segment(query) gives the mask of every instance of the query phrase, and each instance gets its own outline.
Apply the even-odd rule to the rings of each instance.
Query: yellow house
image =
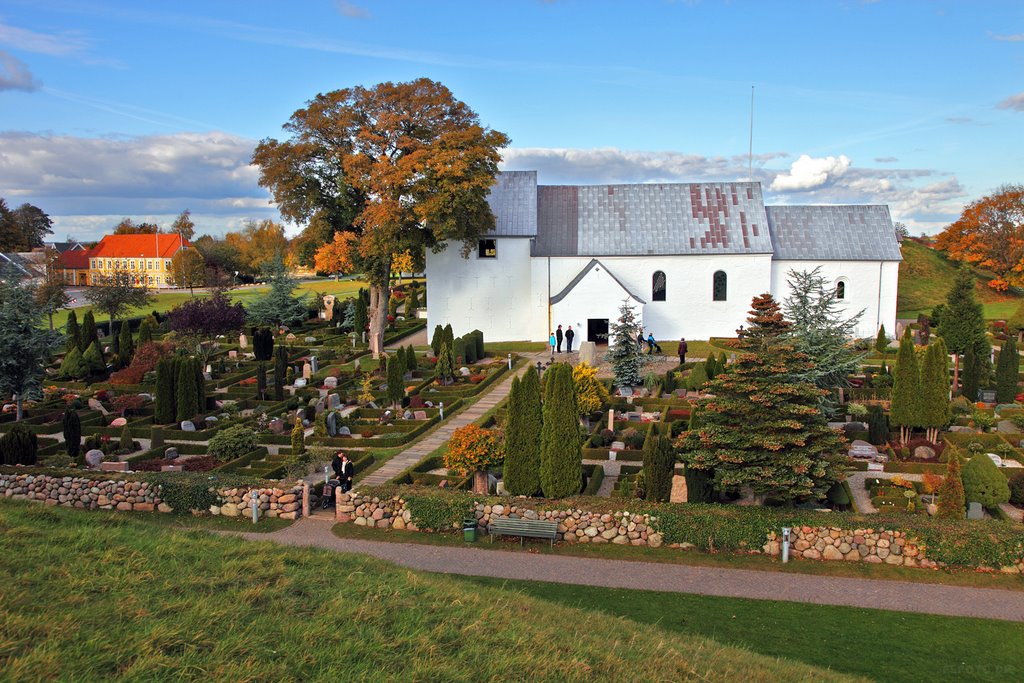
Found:
[[[116,271],[123,271],[132,275],[136,284],[154,288],[172,287],[171,266],[174,255],[180,250],[193,248],[191,244],[179,235],[172,234],[147,234],[107,235],[94,247],[88,253],[88,285],[97,284],[101,278]]]

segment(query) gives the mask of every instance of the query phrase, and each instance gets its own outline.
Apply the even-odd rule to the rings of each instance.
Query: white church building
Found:
[[[502,172],[488,199],[497,225],[464,260],[457,244],[426,258],[428,330],[450,322],[457,335],[479,328],[490,341],[546,341],[557,325],[575,330],[575,347],[587,340],[603,343],[624,299],[630,301],[645,329],[661,340],[731,337],[745,324],[752,297],[770,291],[780,303],[788,296],[787,272],[821,268],[821,274],[834,284],[848,315],[864,310],[857,336],[873,337],[881,324],[894,331],[900,251],[887,205],[814,206],[765,206],[759,182],[564,186],[538,186],[536,171]]]

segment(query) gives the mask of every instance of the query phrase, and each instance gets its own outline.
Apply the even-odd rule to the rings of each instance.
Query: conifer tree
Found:
[[[951,453],[947,465],[947,472],[942,484],[938,490],[939,499],[937,516],[941,518],[958,519],[964,519],[965,501],[965,495],[961,472],[961,465],[959,457],[955,453]]]
[[[295,456],[303,454],[305,450],[304,436],[305,437],[304,427],[300,418],[296,418],[291,434],[291,455]]]
[[[418,289],[414,287],[409,289],[405,305],[405,316],[408,318],[415,316],[417,310],[420,306],[419,302]]]
[[[454,374],[454,361],[452,357],[451,347],[449,346],[447,341],[442,341],[437,358],[436,371],[436,375],[443,385],[449,384]]]
[[[709,379],[707,374],[706,365],[698,363],[691,369],[686,381],[688,390],[701,392]]]
[[[134,442],[130,428],[127,423],[123,428],[118,446],[119,450],[127,451],[130,452],[134,450]]]
[[[883,359],[887,353],[888,343],[888,338],[886,333],[884,324],[879,327],[874,346],[875,351],[883,356]]]
[[[460,337],[455,339],[451,347],[453,351],[453,362],[457,365],[461,365],[467,362],[466,355],[466,346],[464,338]]]
[[[62,424],[64,440],[67,453],[72,460],[77,462],[81,448],[81,437],[82,431],[80,418],[76,410],[69,408],[64,411],[62,418]]]
[[[445,339],[444,330],[442,326],[439,324],[435,326],[430,343],[434,357],[438,357],[440,352],[441,345]]]
[[[266,372],[266,364],[262,362],[258,362],[256,369],[257,391],[257,397],[260,401],[265,399],[267,383]]]
[[[353,324],[355,333],[361,339],[366,330],[369,323],[367,301],[360,295],[356,300],[354,318]]]
[[[174,359],[165,358],[158,361],[156,368],[156,400],[154,420],[159,424],[168,424],[174,421],[176,413],[176,403],[174,393],[174,387],[176,379],[176,364]]]
[[[727,371],[727,366],[728,360],[724,351],[719,354],[718,363],[718,370],[719,374],[723,372]]]
[[[280,344],[275,351],[274,380],[275,380],[274,391],[276,401],[282,401],[284,398],[284,388],[288,366],[288,356],[286,348]]]
[[[550,367],[545,374],[545,395],[543,407],[543,424],[541,432],[540,473],[541,488],[546,498],[563,498],[579,494],[582,483],[582,465],[581,440],[575,390],[569,364],[559,363]]]
[[[126,321],[122,321],[120,328],[118,350],[119,358],[122,366],[127,366],[133,357],[135,348],[129,323]]]
[[[983,360],[978,356],[976,344],[967,347],[964,353],[962,378],[962,395],[966,397],[970,402],[978,401],[983,371]]]
[[[650,361],[649,357],[643,354],[636,341],[641,328],[635,317],[634,309],[627,298],[620,306],[618,320],[611,325],[609,348],[606,354],[606,358],[612,366],[615,387],[622,388],[643,385],[643,370]]]
[[[937,443],[940,430],[948,424],[951,418],[949,395],[948,354],[943,340],[939,337],[927,347],[921,373],[920,409],[921,413],[920,425],[927,429],[927,439],[933,443]]]
[[[987,508],[994,508],[1003,503],[1009,502],[1010,492],[1007,478],[1000,471],[991,458],[981,452],[970,458],[962,473],[962,479],[966,503],[978,502]]]
[[[960,370],[959,356],[966,353],[972,346],[975,353],[979,352],[977,346],[979,339],[984,339],[986,334],[982,306],[975,298],[974,289],[974,277],[970,269],[965,265],[959,269],[947,297],[938,327],[938,333],[944,340],[950,353],[954,354],[954,373],[953,386],[955,391],[958,385]],[[968,396],[969,400],[975,400],[976,394]]]
[[[718,369],[717,358],[714,353],[709,353],[709,354],[704,364],[704,370],[708,380],[713,379],[717,375],[719,371]]]
[[[454,338],[453,329],[450,323],[448,323],[444,326],[443,330],[444,338],[443,336],[444,341],[448,343],[449,349],[454,350]]]
[[[405,368],[407,373],[415,372],[418,367],[418,362],[415,350],[411,343],[406,349],[405,358]]]
[[[883,445],[888,441],[889,427],[889,421],[882,406],[876,404],[870,406],[868,417],[869,442],[874,445],[879,446]]]
[[[75,379],[80,379],[86,377],[89,373],[89,369],[85,362],[82,354],[76,345],[66,353],[60,367],[60,376]]]
[[[392,354],[389,358],[387,365],[386,382],[387,380],[387,398],[393,406],[399,406],[405,394],[403,382],[404,368],[404,354],[399,350]]]
[[[643,464],[645,487],[645,500],[657,502],[668,502],[670,498],[676,458],[669,438],[661,436],[653,435],[648,440],[644,449]]]
[[[153,336],[154,322],[150,316],[146,316],[140,324],[138,338],[138,347],[153,341]]]
[[[176,403],[176,421],[180,422],[188,420],[196,415],[197,398],[196,393],[196,384],[193,366],[189,359],[179,358],[176,363],[175,395]]]
[[[506,423],[504,447],[505,451],[503,481],[509,494],[533,496],[541,492],[540,477],[540,442],[538,438],[543,424],[539,377],[535,368],[531,366],[526,371],[521,380],[517,377],[513,379],[512,390],[509,397],[508,417]]]
[[[921,424],[920,410],[921,406],[921,376],[916,351],[908,330],[901,340],[897,356],[891,400],[890,421],[900,427],[900,439],[902,444],[906,443],[913,428]]]
[[[81,334],[75,310],[70,310],[65,329],[65,350],[69,352],[74,348],[81,350],[80,346]]]
[[[80,331],[79,349],[84,354],[92,343],[98,342],[98,335],[94,315],[92,310],[88,310],[84,316]]]
[[[770,495],[781,500],[820,500],[843,475],[844,446],[841,437],[829,427],[818,406],[823,390],[801,379],[812,366],[805,356],[795,351],[789,334],[790,327],[770,293],[754,297],[747,327],[738,345],[738,356],[727,371],[708,383],[708,390],[715,398],[700,401],[700,427],[682,434],[676,444],[688,469],[713,470],[716,490],[750,487],[755,494]]]
[[[83,360],[90,373],[97,374],[104,372],[106,369],[106,363],[97,341],[93,341],[86,350],[83,356]]]
[[[996,402],[1001,403],[1010,403],[1014,402],[1017,392],[1020,367],[1020,357],[1016,347],[1016,341],[1014,337],[1008,336],[1001,349],[998,356],[996,370]]]
[[[201,413],[205,411],[206,407],[206,382],[204,372],[205,369],[200,359],[196,358],[191,360],[191,368],[192,366],[196,387],[196,412]]]

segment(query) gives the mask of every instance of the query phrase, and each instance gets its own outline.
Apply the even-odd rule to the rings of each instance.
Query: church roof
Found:
[[[902,261],[888,207],[884,205],[839,205],[835,206],[767,206],[768,223],[774,248],[773,259],[780,260]]]
[[[506,171],[498,174],[497,181],[491,190],[487,200],[496,219],[495,235],[511,237],[534,237],[537,233],[537,171]]]

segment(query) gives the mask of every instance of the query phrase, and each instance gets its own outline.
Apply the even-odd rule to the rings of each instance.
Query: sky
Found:
[[[965,204],[1007,183],[1024,183],[1024,1],[817,0],[813,2],[750,0],[387,0],[96,2],[72,0],[5,0],[0,6],[0,194],[12,208],[28,201],[52,216],[55,238],[96,239],[125,217],[168,225],[181,210],[190,209],[199,233],[222,234],[252,220],[280,218],[249,159],[259,139],[288,137],[281,125],[319,92],[427,77],[443,83],[479,114],[482,123],[511,137],[502,168],[537,171],[541,185],[747,180],[753,86],[753,178],[761,182],[769,204],[883,203],[914,233],[935,233],[957,217]]]

